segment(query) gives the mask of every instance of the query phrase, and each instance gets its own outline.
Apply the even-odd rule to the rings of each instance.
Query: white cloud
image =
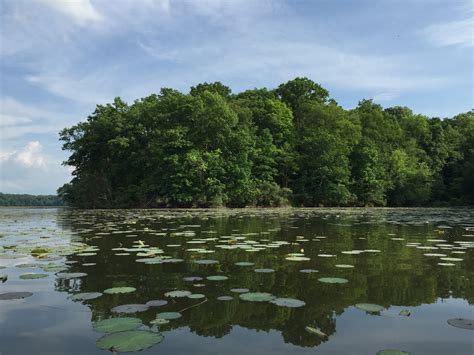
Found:
[[[422,30],[422,33],[433,45],[441,47],[446,46],[457,46],[470,47],[474,46],[474,17],[471,16],[466,18],[442,23],[434,24],[429,26]]]
[[[80,25],[86,25],[89,23],[100,22],[104,20],[103,16],[96,10],[89,0],[39,0],[44,4],[57,11],[71,17]]]
[[[43,152],[43,145],[38,141],[30,141],[20,149],[12,151],[0,151],[0,192],[21,193],[43,193],[45,194],[54,193],[56,189],[71,177],[70,170],[60,165],[60,162],[53,159]]]
[[[30,123],[32,119],[25,117],[12,116],[10,115],[4,114],[0,112],[0,128],[3,127],[13,126],[21,124]]]
[[[390,92],[384,92],[377,94],[373,97],[373,101],[377,102],[381,102],[390,101],[394,99],[399,97],[399,95],[398,93]]]
[[[14,153],[15,161],[28,167],[45,168],[47,161],[46,157],[42,153],[43,148],[39,141],[32,141],[27,144],[27,146],[20,151],[15,154]]]

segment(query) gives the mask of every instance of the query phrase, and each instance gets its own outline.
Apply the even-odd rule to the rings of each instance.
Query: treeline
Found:
[[[39,195],[17,194],[8,194],[0,193],[0,206],[63,206],[64,202],[59,196],[53,195]]]
[[[72,181],[58,189],[59,196],[74,206],[92,208],[135,207],[283,206],[409,206],[474,204],[474,110],[449,119],[431,118],[414,113],[406,107],[383,108],[370,100],[362,100],[354,110],[344,110],[321,86],[306,78],[296,78],[273,90],[255,89],[233,94],[229,88],[218,82],[198,84],[187,94],[168,88],[128,105],[117,97],[112,104],[98,105],[95,111],[87,120],[60,132],[63,149],[72,152],[65,164],[75,167]]]

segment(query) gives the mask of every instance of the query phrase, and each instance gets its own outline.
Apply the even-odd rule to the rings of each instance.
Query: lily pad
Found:
[[[191,294],[187,296],[188,298],[193,299],[201,299],[207,297],[203,294]]]
[[[148,348],[161,342],[164,337],[159,333],[149,331],[135,330],[127,331],[108,334],[101,338],[96,343],[97,347],[104,350],[108,350],[112,349],[116,352],[130,352],[142,350]]]
[[[386,350],[381,350],[377,352],[377,355],[410,355],[411,353],[405,351],[394,349],[384,349]]]
[[[71,296],[71,300],[75,300],[79,301],[96,299],[97,298],[103,295],[99,292],[88,292],[86,293],[78,293]]]
[[[333,277],[326,277],[322,278],[320,278],[317,280],[324,283],[337,284],[343,284],[348,282],[348,280],[343,278]]]
[[[269,293],[261,292],[255,292],[253,293],[243,293],[239,295],[239,298],[244,301],[257,302],[268,302],[274,299],[276,297]]]
[[[285,260],[292,261],[298,261],[296,262],[303,261],[309,261],[310,259],[311,258],[300,256],[289,256],[285,258]]]
[[[272,303],[278,306],[293,308],[301,307],[305,305],[306,303],[303,301],[297,299],[289,298],[277,298],[270,301],[270,303]]]
[[[250,291],[249,289],[245,288],[234,288],[230,289],[231,292],[238,293],[246,293]]]
[[[243,261],[245,262],[236,262],[235,265],[238,266],[252,266],[255,264],[251,262],[247,262]]]
[[[4,293],[0,294],[0,300],[8,300],[21,299],[29,297],[33,295],[33,293],[29,292],[6,292],[8,293]]]
[[[224,295],[225,296],[221,296],[217,297],[217,300],[222,301],[230,301],[234,299],[232,296],[228,296]]]
[[[34,273],[28,273],[26,274],[22,274],[18,277],[21,279],[38,279],[45,278],[50,275],[46,274]]]
[[[171,291],[164,294],[166,295],[164,296],[174,298],[186,297],[192,294],[190,291],[176,290],[175,291]]]
[[[253,270],[258,273],[273,273],[274,271],[273,269],[269,268],[261,268]]]
[[[202,260],[195,260],[194,263],[202,265],[207,265],[216,264],[219,262],[216,260],[208,259],[204,259]]]
[[[411,312],[408,310],[401,310],[399,313],[400,316],[405,316],[407,317],[411,315]]]
[[[115,294],[128,293],[135,292],[136,290],[136,288],[132,287],[112,287],[114,288],[109,288],[103,291],[104,293],[109,294]]]
[[[107,333],[111,333],[124,331],[136,329],[142,325],[142,321],[138,318],[126,317],[122,317],[118,318],[112,318],[99,321],[92,323],[93,329],[98,332]]]
[[[448,257],[441,257],[440,260],[452,262],[460,262],[464,260],[462,258]]]
[[[385,307],[381,306],[381,305],[365,303],[359,303],[355,305],[355,307],[361,310],[371,313],[378,313],[385,309]]]
[[[64,265],[54,264],[47,264],[42,267],[43,271],[48,272],[59,272],[64,271],[68,269],[68,267]]]
[[[125,304],[127,305],[123,305],[117,306],[111,309],[112,312],[119,313],[127,313],[127,314],[131,313],[135,313],[147,311],[149,308],[149,306],[145,304]]]
[[[311,326],[306,326],[305,329],[308,333],[314,334],[323,339],[329,338],[328,337],[328,335],[323,332],[318,328],[310,327]]]
[[[165,300],[151,300],[146,303],[147,306],[152,307],[158,307],[163,306],[169,303]]]
[[[214,276],[209,276],[208,275],[207,280],[214,281],[223,281],[228,279],[228,277],[227,276],[219,275],[212,275]]]
[[[156,319],[164,319],[168,320],[177,319],[181,317],[182,316],[181,313],[177,312],[161,312],[163,313],[159,313],[156,315]]]
[[[167,319],[163,319],[159,318],[160,319],[155,319],[151,321],[150,320],[150,324],[157,325],[161,325],[166,324],[171,322]]]
[[[184,277],[183,280],[189,282],[200,281],[204,278],[196,276],[195,276],[192,276],[188,277]]]
[[[455,318],[454,319],[450,319],[446,322],[449,322],[447,323],[455,327],[465,329],[474,330],[474,321],[473,319]]]
[[[299,270],[299,272],[304,273],[317,273],[318,271],[319,270],[311,269],[303,269]]]

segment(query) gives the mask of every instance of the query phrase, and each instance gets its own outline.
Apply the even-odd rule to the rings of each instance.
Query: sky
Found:
[[[0,193],[50,194],[71,178],[71,167],[61,166],[69,152],[63,151],[57,135],[60,130],[87,119],[97,105],[110,102],[118,96],[130,103],[166,87],[188,92],[190,87],[202,82],[220,81],[232,88],[234,93],[257,87],[273,88],[298,76],[305,76],[325,87],[339,104],[348,109],[355,107],[361,99],[372,99],[385,107],[400,105],[410,107],[414,112],[437,117],[449,117],[473,109],[474,55],[474,2],[470,0],[236,0],[0,0]]]

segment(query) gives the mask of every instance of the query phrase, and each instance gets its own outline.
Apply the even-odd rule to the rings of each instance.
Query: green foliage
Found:
[[[322,206],[368,205],[381,206],[403,206],[453,204],[474,204],[474,117],[472,111],[444,120],[417,115],[405,107],[383,108],[369,100],[362,100],[354,110],[345,110],[330,98],[328,91],[307,78],[297,78],[279,86],[276,90],[252,89],[233,95],[230,88],[218,82],[198,84],[186,94],[164,87],[158,95],[154,94],[136,101],[130,106],[117,97],[112,104],[99,105],[86,121],[60,131],[63,149],[72,152],[65,164],[74,167],[73,180],[58,189],[58,195],[73,206],[89,208],[151,207],[282,206],[289,205]]]
[[[62,206],[65,204],[63,199],[55,195],[38,195],[16,194],[8,194],[0,193],[0,206]]]

